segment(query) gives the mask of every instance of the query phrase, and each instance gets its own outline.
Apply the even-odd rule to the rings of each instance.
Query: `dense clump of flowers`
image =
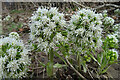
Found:
[[[120,39],[120,23],[115,25],[114,24],[113,29],[116,35],[116,37]]]
[[[104,23],[103,24],[112,26],[114,23],[114,19],[110,17],[105,17],[103,21]]]
[[[10,38],[20,39],[20,38],[19,34],[15,32],[11,32],[9,35]]]
[[[7,16],[2,20],[9,21],[11,17],[10,15],[9,15]]]
[[[118,56],[118,52],[114,49],[110,49],[107,54],[107,59],[109,60],[108,63],[111,64],[115,62],[116,60],[117,62]]]
[[[73,47],[77,49],[75,50],[78,50],[78,52],[82,52],[80,51],[83,50],[85,48],[92,49],[96,49],[100,48],[102,44],[102,39],[101,41],[102,35],[101,37],[102,31],[102,26],[103,28],[102,21],[103,17],[102,14],[95,13],[95,12],[89,9],[81,9],[78,11],[73,15],[72,16],[70,21],[69,22],[70,24],[68,28],[69,28],[69,34],[68,36],[70,39],[71,40],[75,43],[77,44]],[[79,49],[80,48],[82,49]]]
[[[30,29],[31,33],[30,31],[30,36],[31,46],[34,51],[36,49],[44,52],[47,53],[49,52],[50,48],[55,48],[55,45],[62,41],[66,42],[67,40],[67,39],[62,31],[64,31],[64,29],[66,26],[66,22],[64,18],[64,14],[63,13],[59,13],[57,8],[56,7],[48,9],[46,8],[40,8],[40,6],[36,12],[35,12],[31,18],[31,21],[29,25]]]
[[[19,34],[15,32],[11,32],[9,35],[9,37],[1,38],[0,41],[0,79],[5,78],[21,78],[26,76],[27,75],[28,65],[30,64],[30,60],[28,56],[28,54],[29,54],[27,49],[25,48],[23,43],[22,40],[19,39]]]
[[[116,36],[116,34],[110,34],[106,36],[106,38],[103,43],[104,43],[104,46],[102,47],[107,48],[117,48],[118,46],[118,42],[119,42]]]
[[[59,56],[60,58],[60,55],[56,53],[63,53],[63,56],[64,54],[66,58],[70,58],[71,56],[68,55],[75,55],[77,66],[78,67],[81,69],[81,65],[83,68],[85,73],[87,69],[87,63],[93,60],[97,62],[101,70],[97,70],[101,72],[99,73],[103,73],[105,72],[104,70],[108,65],[108,60],[110,64],[111,62],[112,61],[116,61],[118,56],[117,54],[117,50],[115,53],[115,49],[117,48],[118,41],[116,37],[118,35],[114,34],[110,34],[106,36],[107,35],[102,34],[102,31],[104,34],[104,30],[103,29],[111,27],[114,23],[114,19],[110,18],[112,17],[107,17],[107,15],[106,13],[100,14],[102,13],[96,13],[95,11],[88,9],[81,9],[76,12],[71,16],[71,20],[67,24],[64,18],[64,14],[63,13],[59,13],[57,8],[49,8],[51,9],[43,8],[37,8],[39,9],[35,12],[31,18],[31,21],[29,25],[30,29],[30,45],[33,51],[38,50],[36,51],[41,51],[47,53],[49,53],[49,61],[47,67],[51,68],[50,69],[49,72],[53,72],[52,71],[53,62],[54,54]],[[109,30],[105,30],[105,32],[109,33]],[[106,60],[106,64],[103,64],[105,60]],[[99,55],[97,59],[96,56],[96,55]],[[95,53],[98,52],[99,54]]]

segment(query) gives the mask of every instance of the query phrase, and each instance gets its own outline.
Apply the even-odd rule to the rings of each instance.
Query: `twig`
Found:
[[[71,1],[73,2],[80,6],[84,8],[91,8],[86,6],[85,6],[73,0]]]
[[[69,59],[65,58],[68,64],[79,76],[80,77],[84,80],[87,80],[84,76],[79,73],[71,64],[68,60]]]
[[[35,7],[39,7],[31,0],[30,0],[34,6]]]
[[[106,72],[111,79],[114,80],[115,80],[112,75],[108,72]]]
[[[99,6],[93,9],[98,9],[109,6],[112,6],[116,8],[120,8],[120,6],[113,4],[106,4]]]
[[[97,76],[96,76],[98,80],[100,80],[100,77],[97,71],[95,70],[97,69],[90,66],[87,66],[92,69],[96,72]]]
[[[87,67],[87,70],[91,78],[94,80],[94,79],[91,73]]]
[[[45,78],[44,75],[45,77],[44,71],[45,73],[45,67],[43,70],[43,79]]]
[[[33,70],[36,69],[40,69],[44,67],[36,67],[34,68],[29,68]]]

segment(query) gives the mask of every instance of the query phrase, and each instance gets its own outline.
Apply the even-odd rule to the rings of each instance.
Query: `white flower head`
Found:
[[[49,13],[54,15],[57,14],[58,14],[58,9],[55,7],[51,8],[50,7]]]
[[[16,32],[11,32],[9,35],[10,39],[11,38],[19,39],[20,37],[18,33]]]
[[[56,15],[52,17],[52,20],[56,21],[54,22],[59,22],[60,19],[58,15]]]
[[[42,16],[44,17],[41,17],[43,24],[45,24],[51,20],[46,16]]]
[[[119,54],[118,56],[118,51],[117,51],[114,49],[109,50],[115,53],[112,55],[116,55],[116,56],[118,60]]]
[[[48,26],[52,29],[54,29],[56,27],[55,22],[49,22]]]
[[[78,29],[74,32],[78,34],[76,36],[80,34],[80,35],[84,35],[83,34],[85,30],[84,28],[80,28]]]
[[[113,39],[113,42],[118,43],[118,40],[115,35],[109,35],[107,36],[109,39]]]
[[[59,26],[65,27],[66,25],[66,21],[64,20],[60,20],[59,24],[61,25]]]
[[[114,23],[114,19],[110,17],[106,17],[104,20],[104,24],[112,26]]]
[[[11,17],[9,14],[8,16],[6,16],[3,20],[9,21]]]
[[[0,44],[1,45],[0,50],[4,50],[4,54],[3,55],[0,55],[0,68],[1,68],[1,65],[2,67],[2,68],[1,70],[3,71],[0,71],[0,77],[1,76],[5,78],[17,78],[25,76],[27,72],[27,69],[26,69],[30,62],[30,59],[25,57],[28,57],[28,51],[25,47],[22,41],[23,40],[18,39],[20,40],[15,39],[17,35],[18,38],[18,34],[13,32],[9,34],[9,37],[7,37],[0,39],[0,43],[1,41],[3,42],[1,43]],[[23,54],[25,56],[24,59],[26,59],[25,62],[26,60],[26,64],[21,63],[17,63],[21,61],[20,59],[23,58]],[[19,73],[22,72],[25,74],[20,76]],[[2,57],[2,61],[1,63],[1,59]],[[5,74],[3,75],[1,75],[1,74]],[[0,53],[1,54],[1,51]],[[22,67],[24,68],[21,68]],[[24,71],[26,72],[23,72]]]

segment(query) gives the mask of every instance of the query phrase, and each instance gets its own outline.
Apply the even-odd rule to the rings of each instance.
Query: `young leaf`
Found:
[[[65,65],[64,65],[57,63],[52,67],[57,68],[61,68],[67,66]]]

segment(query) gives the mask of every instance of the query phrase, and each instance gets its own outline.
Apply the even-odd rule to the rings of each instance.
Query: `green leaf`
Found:
[[[99,62],[97,60],[91,53],[87,53],[93,60],[97,62],[99,66],[101,66]]]
[[[83,69],[85,73],[87,72],[87,68],[85,67],[87,67],[85,63],[86,62],[82,63]]]
[[[107,66],[108,62],[108,60],[107,60],[105,55],[103,55],[102,64],[101,65],[101,69],[103,69]]]
[[[105,73],[108,69],[110,66],[108,66],[108,67],[101,72],[101,73]]]
[[[97,61],[101,64],[103,56],[102,52],[101,54],[97,54]]]
[[[57,63],[52,67],[57,68],[61,68],[67,66],[65,65],[64,65]]]
[[[49,62],[48,62],[46,67],[47,73],[47,74],[50,78],[53,74],[53,63]]]

